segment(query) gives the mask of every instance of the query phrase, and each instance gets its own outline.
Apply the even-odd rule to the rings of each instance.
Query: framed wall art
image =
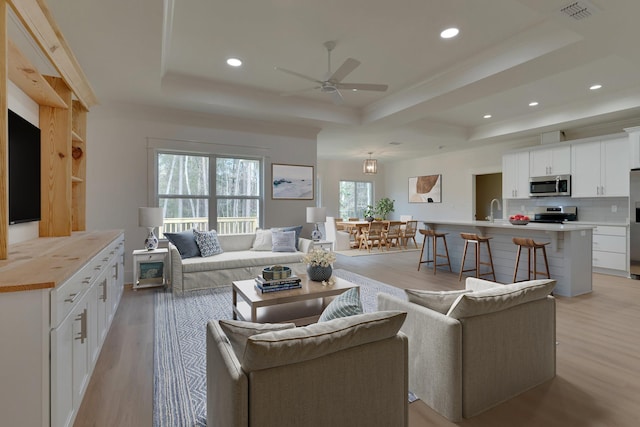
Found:
[[[272,199],[287,200],[314,200],[314,166],[298,165],[272,164]]]
[[[409,203],[441,203],[442,200],[441,195],[441,188],[442,174],[432,175],[413,177],[408,178],[408,199]]]

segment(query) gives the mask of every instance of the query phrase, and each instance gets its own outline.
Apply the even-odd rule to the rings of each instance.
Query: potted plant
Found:
[[[373,206],[372,205],[368,205],[364,210],[363,212],[363,216],[366,221],[371,222],[374,220],[375,210]]]
[[[376,202],[375,212],[382,217],[383,220],[386,219],[388,214],[394,211],[394,204],[395,200],[390,199],[386,197],[385,198],[379,199],[377,203]]]
[[[313,281],[325,281],[329,280],[332,274],[332,268],[331,264],[336,261],[336,256],[333,252],[318,248],[319,249],[314,249],[303,256],[302,260],[307,266],[307,270],[308,278]]]

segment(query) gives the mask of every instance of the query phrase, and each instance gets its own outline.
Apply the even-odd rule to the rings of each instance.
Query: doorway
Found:
[[[475,220],[486,220],[490,215],[490,211],[491,199],[497,198],[502,205],[502,173],[475,174]],[[503,219],[503,209],[497,210],[494,206],[494,219]]]

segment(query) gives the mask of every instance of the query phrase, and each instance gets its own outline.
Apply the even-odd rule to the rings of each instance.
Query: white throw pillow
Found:
[[[242,361],[247,339],[251,336],[267,332],[277,331],[287,329],[295,328],[297,326],[293,323],[280,323],[276,324],[266,323],[256,323],[237,320],[219,320],[219,325],[226,335],[238,359]]]
[[[295,231],[273,231],[272,234],[272,252],[296,252],[295,241]]]
[[[258,251],[271,251],[273,246],[272,241],[272,234],[271,230],[267,230],[257,229],[254,242],[251,250]]]

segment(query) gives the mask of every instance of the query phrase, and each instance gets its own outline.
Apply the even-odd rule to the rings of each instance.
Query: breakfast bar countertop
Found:
[[[513,225],[507,220],[499,219],[494,221],[494,222],[478,220],[437,220],[421,220],[425,225],[430,226],[433,224],[450,225],[456,225],[469,226],[479,228],[487,227],[498,228],[508,228],[522,230],[530,229],[540,231],[558,231],[556,232],[569,231],[592,230],[597,226],[594,224],[589,224],[583,223],[573,224],[572,222],[556,223],[543,223],[531,222],[525,225]]]

